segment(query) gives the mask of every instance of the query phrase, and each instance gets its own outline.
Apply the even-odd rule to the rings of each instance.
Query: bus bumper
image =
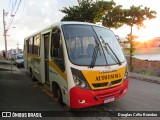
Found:
[[[120,85],[109,89],[97,90],[96,91],[88,90],[83,89],[79,88],[76,86],[70,90],[70,107],[73,108],[83,108],[87,107],[101,104],[110,102],[115,100],[121,97],[127,92],[128,84],[129,80],[127,79],[124,83]]]

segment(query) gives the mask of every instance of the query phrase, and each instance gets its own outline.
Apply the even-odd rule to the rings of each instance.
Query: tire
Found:
[[[30,70],[31,74],[31,78],[33,82],[37,81],[33,74],[32,69]]]
[[[62,93],[59,87],[58,86],[57,94],[58,102],[63,105],[63,102]]]
[[[64,106],[65,105],[63,101],[62,92],[59,86],[58,87],[58,83],[57,85],[56,83],[52,85],[53,97],[57,102]]]
[[[19,68],[19,66],[20,65],[16,64],[16,67]]]

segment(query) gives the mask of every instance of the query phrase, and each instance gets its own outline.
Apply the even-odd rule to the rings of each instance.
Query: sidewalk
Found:
[[[45,93],[44,87],[38,85],[32,81],[30,75],[28,71],[23,71],[19,70],[16,66],[13,65],[13,72],[10,71],[10,64],[2,64],[5,62],[0,62],[0,96],[1,94],[0,101],[0,111],[64,111],[64,109],[61,105],[56,102],[49,96]]]
[[[9,60],[0,60],[0,64],[11,64],[11,61]]]
[[[19,71],[19,70],[14,64],[13,66],[13,62],[11,66],[11,61],[7,60],[0,60],[0,71],[11,71],[12,69],[12,73],[14,71]]]

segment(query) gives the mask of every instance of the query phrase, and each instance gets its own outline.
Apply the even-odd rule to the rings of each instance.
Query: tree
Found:
[[[78,0],[79,6],[75,6],[67,8],[65,6],[62,11],[61,9],[60,11],[66,14],[62,19],[61,21],[76,21],[89,22],[94,23],[98,22],[102,23],[102,25],[107,27],[110,28],[116,28],[116,29],[120,27],[124,24],[124,18],[125,18],[123,10],[121,5],[116,6],[116,4],[113,0],[111,1],[102,1],[94,2],[91,0]]]
[[[130,33],[128,37],[128,40],[130,44],[130,50],[129,48],[130,52],[130,71],[134,70],[132,68],[132,59],[134,48],[134,39],[135,41],[133,34],[133,27],[135,24],[138,28],[139,30],[142,27],[144,27],[144,20],[145,22],[148,18],[149,20],[155,18],[156,12],[152,10],[149,10],[151,9],[146,7],[142,8],[142,6],[139,6],[137,7],[133,5],[133,6],[130,7],[130,9],[124,9],[124,12],[123,10],[125,18],[124,21],[129,27],[130,25]]]
[[[66,14],[62,19],[61,21],[76,21],[89,22],[94,23],[98,22],[102,22],[102,20],[106,13],[110,11],[114,8],[115,4],[115,2],[113,1],[102,1],[94,2],[91,0],[83,0],[80,2],[79,0],[79,6],[75,6],[67,8],[68,7],[64,7],[61,11],[60,9],[61,12]]]
[[[90,0],[81,0],[83,1],[79,2],[79,6],[75,6],[67,8],[68,7],[64,7],[63,10],[60,10],[61,12],[66,14],[62,19],[61,21],[76,21],[89,22],[94,23],[94,20],[96,16],[96,11],[94,3]]]
[[[95,3],[96,8],[95,6],[97,16],[95,17],[95,21],[98,22],[102,22],[103,25],[105,26],[107,24],[103,24],[104,23],[106,23],[102,20],[105,20],[105,16],[109,13],[111,13],[112,9],[113,11],[116,5],[116,4],[113,0],[111,1],[99,1]],[[107,27],[109,26],[106,26],[106,28]]]
[[[121,5],[117,5],[119,6],[114,6],[114,8],[113,8],[105,14],[105,17],[103,17],[102,25],[107,27],[110,28],[115,28],[116,29],[124,25],[125,24],[124,19],[125,18],[123,10]]]

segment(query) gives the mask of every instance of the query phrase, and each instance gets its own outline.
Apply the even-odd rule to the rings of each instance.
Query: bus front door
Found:
[[[49,44],[50,34],[48,33],[49,34],[45,34],[44,37],[44,53],[45,55],[44,54],[45,58],[45,82],[49,84]]]

